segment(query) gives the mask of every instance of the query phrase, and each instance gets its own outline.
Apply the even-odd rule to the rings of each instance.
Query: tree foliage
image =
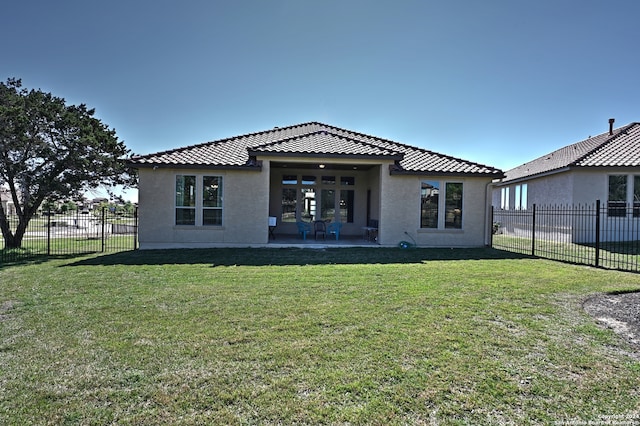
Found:
[[[136,185],[136,174],[126,166],[130,152],[117,137],[115,131],[94,117],[95,110],[83,105],[67,105],[64,99],[42,91],[23,89],[20,79],[8,79],[6,83],[0,83],[0,187],[8,187],[19,220],[15,231],[10,228],[5,211],[0,204],[0,226],[7,248],[19,247],[29,222],[45,199],[67,199],[77,197],[84,192],[95,188],[122,185],[126,188]]]

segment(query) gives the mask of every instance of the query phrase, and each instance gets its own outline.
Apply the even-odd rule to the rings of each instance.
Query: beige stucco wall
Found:
[[[280,214],[281,190],[281,171],[271,173],[269,161],[263,161],[262,171],[158,169],[143,168],[139,170],[139,241],[141,249],[164,248],[232,247],[263,246],[268,243],[268,216]],[[468,247],[485,245],[488,226],[487,211],[487,178],[432,176],[389,175],[389,162],[382,164],[378,164],[366,171],[353,172],[357,179],[354,222],[343,229],[344,234],[361,235],[362,227],[366,225],[366,193],[371,190],[371,218],[379,221],[378,243],[382,245],[395,246],[401,241],[412,241],[405,232],[412,236],[419,246],[438,247]],[[175,226],[175,183],[176,175],[223,176],[223,226]],[[438,180],[442,182],[463,182],[463,219],[462,229],[420,229],[421,180]],[[279,223],[276,233],[288,231]],[[292,233],[296,233],[294,224],[290,224]]]
[[[630,221],[621,221],[619,217],[609,217],[607,213],[609,175],[627,175],[627,202],[634,200],[633,176],[637,174],[633,168],[604,168],[576,169],[515,183],[509,185],[512,197],[515,185],[527,183],[528,187],[528,208],[532,208],[534,203],[538,209],[545,207],[558,208],[570,206],[584,210],[585,214],[576,214],[572,216],[562,215],[536,215],[536,235],[540,236],[545,230],[545,226],[552,230],[560,224],[571,231],[564,234],[565,238],[581,243],[591,243],[595,241],[595,221],[586,220],[586,209],[595,207],[597,199],[601,201],[602,212],[601,221],[602,230],[600,235],[601,241],[632,240],[637,240],[636,230],[639,229],[640,219],[629,217]],[[500,186],[496,186],[492,202],[495,208],[500,207]]]
[[[501,192],[504,187],[508,188],[509,192],[509,209],[514,209],[516,200],[515,191],[516,186],[526,184],[527,186],[527,205],[530,209],[534,204],[541,205],[557,205],[570,203],[573,198],[574,190],[574,176],[570,173],[559,173],[554,175],[543,176],[519,182],[513,182],[506,185],[495,185],[493,189],[492,204],[495,208],[501,208]]]
[[[573,172],[574,176],[573,202],[577,204],[595,204],[595,201],[599,199],[602,203],[606,203],[608,199],[608,175],[629,175],[640,174],[640,170],[634,174],[634,170],[614,168],[604,168],[602,169],[591,169],[577,170]],[[632,182],[628,185],[628,200],[633,200],[633,187]]]
[[[515,200],[515,186],[527,183],[528,203],[529,208],[535,204],[539,206],[557,206],[571,204],[576,205],[581,204],[593,205],[598,199],[605,203],[608,198],[608,176],[614,174],[633,175],[633,170],[617,168],[596,168],[592,169],[577,169],[535,178],[519,182],[514,182],[507,185],[510,191],[510,208],[513,208]],[[496,185],[493,191],[492,204],[496,209],[500,207],[501,190],[502,186]],[[632,186],[629,186],[629,191],[632,191]]]
[[[383,245],[396,245],[401,241],[416,242],[419,246],[436,247],[469,247],[485,245],[488,226],[488,218],[487,205],[489,197],[487,186],[491,179],[470,177],[464,178],[441,176],[413,176],[391,175],[383,170],[380,177],[382,194],[379,242]],[[426,229],[420,228],[420,221],[421,183],[425,180],[436,180],[442,182],[463,182],[463,213],[461,229]],[[439,203],[444,203],[444,197]]]
[[[154,248],[204,247],[227,246],[247,246],[255,244],[266,244],[268,237],[268,209],[269,165],[266,164],[261,171],[237,171],[204,169],[200,170],[166,169],[162,168],[158,169],[143,168],[139,170],[139,243],[141,249]],[[175,183],[176,175],[223,176],[223,226],[175,226]]]

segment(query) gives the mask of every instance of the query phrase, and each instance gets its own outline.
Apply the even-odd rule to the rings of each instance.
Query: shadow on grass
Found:
[[[93,252],[66,254],[48,255],[44,254],[22,253],[16,254],[15,251],[9,254],[0,252],[0,269],[17,266],[40,264],[55,260],[65,260],[83,257]]]
[[[137,250],[104,255],[78,261],[64,266],[111,265],[156,265],[179,264],[209,264],[213,267],[241,265],[246,266],[266,266],[344,264],[372,264],[417,263],[442,260],[519,259],[530,258],[530,256],[488,248],[461,249],[423,248],[402,249],[398,248],[338,248],[316,249],[284,248],[216,248],[208,249]]]

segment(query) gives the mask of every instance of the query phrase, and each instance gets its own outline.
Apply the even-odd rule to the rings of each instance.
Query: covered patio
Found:
[[[373,223],[378,224],[380,215],[380,174],[383,167],[380,160],[353,158],[348,160],[307,158],[297,158],[286,161],[270,161],[269,168],[270,172],[269,207],[270,217],[275,218],[279,233],[296,237],[300,225],[312,226],[315,221],[325,222],[328,227],[340,226],[340,240],[349,241],[352,245],[358,242],[366,242],[364,229]],[[327,241],[331,238],[327,232]]]

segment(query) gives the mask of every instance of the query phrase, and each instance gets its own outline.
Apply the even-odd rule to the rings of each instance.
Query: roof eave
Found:
[[[328,158],[337,159],[370,160],[400,161],[404,158],[403,154],[380,155],[368,154],[355,154],[333,153],[314,153],[292,152],[266,152],[249,150],[249,155],[257,157],[284,157],[289,158],[293,157],[302,158]]]
[[[424,171],[406,170],[402,169],[392,168],[390,171],[390,175],[395,175],[400,176],[404,175],[413,176],[434,176],[467,177],[471,176],[476,177],[484,177],[494,179],[499,179],[504,177],[504,173],[486,172],[475,172],[431,171]]]
[[[128,167],[139,169],[194,169],[217,170],[231,170],[254,171],[262,171],[262,163],[260,161],[255,165],[223,165],[201,164],[176,164],[154,163],[128,163]]]
[[[509,184],[516,183],[538,178],[544,177],[561,173],[566,172],[574,168],[575,167],[564,167],[556,169],[550,171],[542,172],[541,173],[528,175],[517,178],[502,181],[497,183],[497,186],[501,186],[505,184]]]

